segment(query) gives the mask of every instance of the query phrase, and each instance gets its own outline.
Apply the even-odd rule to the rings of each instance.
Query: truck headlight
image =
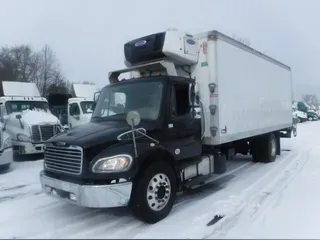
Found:
[[[31,138],[28,136],[24,134],[18,133],[17,136],[17,140],[23,142],[31,142]]]
[[[7,149],[12,147],[12,142],[10,137],[6,139],[4,143],[2,149],[4,149],[2,150]]]
[[[92,172],[97,173],[119,172],[125,171],[129,169],[132,163],[132,158],[130,155],[124,154],[119,154],[121,155],[117,155],[100,159],[95,162],[92,168]]]

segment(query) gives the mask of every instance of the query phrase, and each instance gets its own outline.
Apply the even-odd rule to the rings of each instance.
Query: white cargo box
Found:
[[[73,87],[76,97],[87,98],[93,98],[95,92],[98,92],[98,87],[97,89],[96,85],[86,84],[73,84]]]
[[[6,81],[2,81],[2,87],[3,93],[1,93],[5,96],[14,96],[33,97],[39,97],[41,96],[37,86],[35,83],[25,82]]]
[[[201,44],[201,50],[199,54],[199,61],[194,70],[193,76],[199,84],[201,97],[203,103],[205,120],[204,144],[217,145],[253,136],[286,128],[292,126],[292,92],[291,71],[289,67],[259,52],[216,31],[198,35],[198,38]],[[211,92],[208,85],[211,84]],[[208,41],[208,34],[210,37]]]

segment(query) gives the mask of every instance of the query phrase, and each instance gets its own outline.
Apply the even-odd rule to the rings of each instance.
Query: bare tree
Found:
[[[11,76],[5,80],[12,81],[21,81],[26,82],[31,81],[34,70],[33,62],[34,60],[34,55],[31,49],[28,45],[21,45],[8,48],[10,47],[3,47],[1,50],[0,57],[2,64],[3,68],[5,68],[7,75]]]
[[[13,81],[33,82],[37,85],[42,96],[46,96],[49,88],[52,84],[56,87],[66,87],[66,81],[60,70],[60,66],[55,54],[49,46],[45,45],[43,49],[39,52],[32,51],[31,47],[27,45],[17,45],[19,46],[7,47],[8,46],[0,48],[0,80]]]
[[[7,59],[1,57],[1,54],[0,57],[0,81],[14,81],[15,78],[13,72],[12,62]]]
[[[90,81],[83,81],[82,84],[93,85],[94,85],[96,84]]]
[[[304,94],[302,98],[303,100],[303,101],[310,105],[314,105],[314,106],[318,107],[320,103],[318,97],[314,94],[305,94],[305,96]]]
[[[50,85],[54,85],[58,86],[62,84],[65,82],[63,77],[60,71],[60,64],[59,64],[55,54],[52,50],[48,45],[45,45],[41,52],[40,58],[42,58],[41,61],[41,65],[39,75],[40,78],[38,82],[38,87],[39,87],[42,94],[45,95]]]

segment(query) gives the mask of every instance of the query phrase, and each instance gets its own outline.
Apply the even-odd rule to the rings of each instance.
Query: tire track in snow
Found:
[[[301,157],[304,154],[303,151],[299,151],[298,153],[285,168],[280,168],[278,164],[275,169],[274,167],[273,170],[278,170],[278,172],[269,171],[261,178],[256,183],[249,187],[249,188],[253,189],[258,186],[263,186],[250,193],[249,197],[246,196],[241,199],[239,206],[231,210],[226,216],[210,229],[210,232],[206,233],[202,238],[223,238],[230,229],[236,225],[240,215],[244,212],[244,210],[252,205],[256,207],[261,205],[264,200],[269,196],[272,190],[276,184],[283,180],[283,175],[281,172],[289,171],[296,163]],[[286,159],[287,161],[284,161],[282,165],[286,165],[288,161],[291,156],[296,154],[298,152],[292,152]],[[266,176],[271,174],[269,173],[276,173],[271,175],[276,177],[274,178]],[[260,184],[264,182],[268,184]]]
[[[206,233],[203,238],[223,238],[229,230],[233,228],[236,224],[241,215],[248,208],[253,205],[251,209],[251,215],[256,216],[258,211],[261,209],[260,207],[264,201],[265,201],[276,193],[272,195],[272,191],[277,192],[278,187],[283,185],[283,181],[285,180],[289,181],[284,186],[285,189],[290,183],[299,173],[308,161],[308,155],[312,148],[316,145],[317,141],[313,138],[314,134],[311,130],[299,142],[300,139],[295,139],[296,141],[292,145],[296,147],[299,146],[301,150],[293,151],[290,155],[297,153],[297,156],[293,158],[292,163],[285,167],[283,174],[279,173],[275,175],[277,177],[270,182],[266,187],[262,187],[262,190],[258,191],[250,198],[248,198],[248,203],[243,204],[232,214],[226,217],[216,224],[211,231],[211,233]],[[306,155],[306,158],[301,158],[302,155]],[[310,141],[305,141],[306,138]],[[282,191],[280,189],[279,195]],[[301,168],[298,167],[301,166]]]

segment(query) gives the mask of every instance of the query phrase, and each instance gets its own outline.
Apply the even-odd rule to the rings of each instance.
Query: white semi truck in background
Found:
[[[44,142],[56,134],[62,131],[62,130],[59,120],[50,112],[46,98],[42,97],[41,96],[35,83],[20,82],[2,81],[0,84],[0,107],[1,121],[3,125],[3,130],[9,134],[11,138],[14,152],[19,155],[43,153],[43,148]]]
[[[136,217],[148,223],[154,223],[166,217],[172,209],[177,193],[200,186],[211,181],[219,174],[227,172],[227,162],[237,154],[252,155],[254,162],[270,163],[276,160],[276,156],[281,154],[280,137],[291,137],[293,119],[292,114],[291,71],[289,67],[217,31],[210,31],[195,35],[173,30],[169,30],[130,41],[124,45],[126,68],[109,73],[110,84],[101,90],[90,122],[56,136],[47,141],[45,150],[44,169],[39,175],[43,189],[47,194],[76,205],[93,208],[104,208],[128,206]],[[131,79],[119,79],[120,74],[134,72]]]
[[[5,171],[9,169],[11,164],[13,161],[13,156],[12,143],[11,138],[7,131],[4,130],[3,125],[3,119],[0,111],[0,172]]]
[[[94,97],[95,93],[100,92],[96,85],[86,84],[72,84],[73,94],[53,93],[48,96],[49,104],[50,109],[60,120],[64,128],[71,128],[89,122],[93,111]]]
[[[70,128],[73,127],[86,123],[90,122],[91,116],[93,112],[94,98],[95,93],[99,91],[99,90],[96,85],[82,84],[73,84],[73,87],[75,94],[76,97],[68,99],[68,124]]]

